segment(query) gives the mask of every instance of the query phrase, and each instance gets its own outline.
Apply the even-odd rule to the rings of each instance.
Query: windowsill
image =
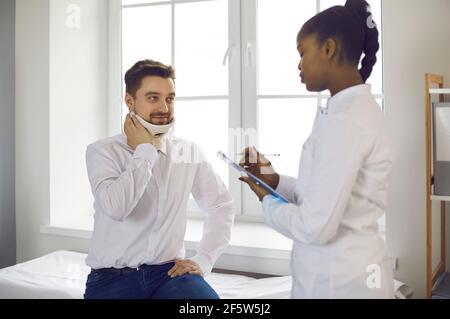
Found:
[[[231,241],[224,254],[252,257],[272,258],[285,260],[289,260],[291,251],[292,241],[280,234],[263,223],[249,222],[235,222],[232,229],[232,236]],[[84,239],[91,239],[93,228],[93,218],[89,216],[76,219],[40,227],[40,232],[43,234]],[[185,248],[188,250],[196,250],[199,241],[202,233],[203,221],[199,219],[188,219],[187,228],[185,238]]]
[[[263,223],[253,222],[243,222],[239,221],[234,223],[232,230],[232,239],[224,254],[239,256],[270,258],[285,260],[289,260],[293,242]],[[89,216],[86,217],[75,219],[61,223],[45,226],[41,226],[40,231],[43,234],[84,239],[91,239],[93,228],[93,218]],[[185,248],[188,250],[195,250],[202,234],[203,220],[190,218],[188,221],[185,239]],[[379,234],[385,241],[385,233],[383,232]]]

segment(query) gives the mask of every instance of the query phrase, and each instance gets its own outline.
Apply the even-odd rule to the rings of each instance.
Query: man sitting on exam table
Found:
[[[86,263],[93,269],[87,278],[85,299],[115,298],[152,299],[218,299],[218,295],[202,277],[212,270],[215,262],[229,243],[234,214],[234,204],[230,193],[195,144],[171,135],[169,130],[174,126],[175,73],[172,67],[150,60],[144,60],[135,64],[125,75],[126,89],[126,103],[130,111],[124,126],[124,133],[97,142],[89,146],[86,155],[88,174],[94,198],[95,218],[94,230]],[[199,244],[197,256],[185,260],[184,240],[187,220],[186,212],[190,193],[206,214],[202,238]]]

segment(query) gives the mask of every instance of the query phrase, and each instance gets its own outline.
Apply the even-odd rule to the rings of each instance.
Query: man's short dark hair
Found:
[[[173,67],[164,64],[156,61],[150,60],[143,60],[138,62],[130,69],[126,72],[125,76],[126,92],[134,97],[135,97],[137,92],[140,88],[142,84],[143,79],[148,76],[156,76],[161,77],[167,79],[171,79],[175,81],[175,71]]]

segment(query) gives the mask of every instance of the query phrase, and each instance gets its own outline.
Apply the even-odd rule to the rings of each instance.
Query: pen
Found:
[[[260,155],[267,157],[279,157],[282,155],[280,154],[261,154],[260,152]],[[244,156],[244,153],[239,153],[236,155],[243,156]]]

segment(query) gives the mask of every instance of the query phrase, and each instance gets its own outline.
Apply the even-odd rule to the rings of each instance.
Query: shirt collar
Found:
[[[161,137],[160,142],[160,146],[159,151],[166,156],[167,156],[168,152],[167,151],[167,134],[165,134]]]
[[[157,148],[158,152],[160,152],[166,156],[168,155],[168,145],[167,147],[168,134],[164,134],[160,139],[159,148]],[[120,135],[120,139],[123,144],[129,151],[133,151],[129,146],[127,142],[127,137],[125,133],[121,133]]]
[[[331,110],[338,106],[344,101],[350,98],[354,98],[354,97],[362,95],[371,95],[371,85],[369,84],[360,84],[362,85],[358,85],[351,87],[350,87],[341,91],[332,97],[328,99],[326,108],[328,109],[326,110]]]

